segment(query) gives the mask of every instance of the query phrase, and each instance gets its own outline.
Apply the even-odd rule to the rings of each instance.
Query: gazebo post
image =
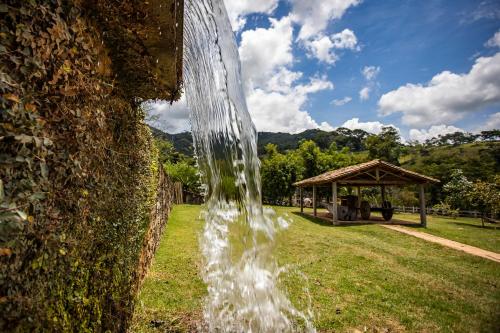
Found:
[[[303,192],[302,187],[299,187],[299,191],[300,195],[299,193],[300,201],[300,210],[302,214],[303,212]]]
[[[361,186],[358,186],[357,189],[358,200],[357,205],[357,216],[360,215],[360,210],[362,198],[361,190]]]
[[[313,214],[316,218],[317,214],[317,192],[316,185],[313,185]]]
[[[386,196],[385,185],[381,185],[381,191],[382,205],[386,200]]]
[[[336,182],[332,182],[332,220],[333,224],[337,224],[338,219],[337,204],[337,184]]]
[[[424,184],[420,184],[419,198],[420,204],[420,214],[421,226],[425,228],[426,228],[427,224],[426,215],[426,206],[425,199]]]

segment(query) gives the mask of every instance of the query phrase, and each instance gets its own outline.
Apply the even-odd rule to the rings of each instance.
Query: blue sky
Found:
[[[384,124],[396,126],[407,140],[424,140],[429,137],[458,130],[475,131],[500,127],[500,0],[494,0],[300,0],[225,0],[238,42],[249,109],[258,130],[263,131],[297,132],[310,128],[333,129],[340,126],[364,129],[377,134]],[[161,113],[163,128],[171,133],[189,129],[185,100],[172,107],[160,103],[155,109]]]

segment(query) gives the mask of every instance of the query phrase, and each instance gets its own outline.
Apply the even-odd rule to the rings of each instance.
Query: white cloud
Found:
[[[272,90],[259,88],[251,90],[247,97],[249,110],[256,127],[259,131],[282,132],[288,132],[295,133],[314,128],[331,128],[330,124],[324,123],[318,125],[304,108],[308,100],[308,95],[320,91],[333,89],[333,84],[324,78],[313,78],[308,84],[302,85],[289,86],[288,89],[276,89]]]
[[[411,129],[409,133],[409,138],[413,141],[424,142],[429,139],[443,135],[449,134],[457,132],[466,132],[462,129],[458,128],[454,126],[444,125],[436,125],[431,127],[427,130],[423,129]]]
[[[326,63],[333,65],[339,58],[333,50],[336,49],[348,49],[357,51],[360,50],[357,39],[353,31],[345,28],[343,31],[330,36],[324,36],[320,34],[316,37],[312,39],[304,41],[304,44],[306,48],[308,57],[314,57]]]
[[[347,121],[339,127],[342,127],[347,128],[352,130],[356,129],[360,129],[370,133],[377,134],[381,133],[383,127],[389,127],[387,126],[394,127],[399,133],[399,129],[395,126],[391,124],[387,125],[377,121],[373,122],[361,122],[360,123],[359,118],[354,118]]]
[[[366,80],[369,81],[375,80],[378,75],[380,72],[381,68],[378,66],[365,66],[362,71],[362,73]]]
[[[272,14],[277,7],[279,0],[225,0],[226,8],[234,31],[239,31],[245,26],[246,22],[245,16],[254,13]]]
[[[338,60],[338,56],[333,52],[331,51],[334,45],[330,38],[327,36],[320,36],[314,40],[306,41],[305,45],[308,52],[307,53],[307,57],[314,57],[326,63],[330,64],[334,64]]]
[[[352,101],[352,98],[348,96],[345,97],[341,99],[334,99],[331,103],[336,106],[342,106],[347,104]]]
[[[369,99],[370,95],[373,90],[378,84],[376,81],[376,79],[382,69],[378,66],[365,66],[361,71],[361,72],[364,77],[366,81],[366,85],[359,91],[359,96],[360,100],[365,101]]]
[[[270,19],[271,25],[268,29],[260,28],[244,31],[241,35],[242,40],[239,50],[241,59],[243,76],[249,111],[258,131],[268,131],[297,132],[322,126],[326,128],[328,124],[318,125],[305,109],[310,95],[325,90],[330,90],[334,88],[333,84],[324,77],[313,77],[305,84],[297,84],[298,80],[302,79],[303,73],[289,70],[294,60],[292,51],[293,33],[292,21],[289,17],[285,17],[280,20]]]
[[[172,134],[178,133],[186,131],[190,131],[189,112],[184,94],[179,101],[175,102],[171,105],[170,102],[163,101],[161,102],[149,102],[144,104],[145,109],[148,110],[148,118],[147,122],[148,124],[165,132]]]
[[[371,91],[371,88],[367,86],[363,88],[359,91],[359,98],[363,101],[365,101],[369,99]]]
[[[378,103],[381,114],[388,115],[398,112],[403,113],[402,122],[407,125],[423,127],[446,123],[452,123],[462,118],[466,115],[482,109],[490,105],[500,102],[500,52],[491,57],[483,57],[476,59],[475,63],[468,74],[457,74],[445,71],[433,77],[429,84],[408,84],[383,95]]]
[[[494,36],[489,39],[485,44],[485,46],[490,47],[500,47],[500,30],[494,34]]]
[[[500,129],[500,111],[489,116],[488,120],[487,120],[486,124],[483,125],[479,131],[487,130]]]
[[[298,39],[305,40],[310,38],[326,29],[327,25],[330,20],[340,19],[351,6],[355,6],[361,3],[361,0],[289,0],[292,4],[292,17],[293,21],[301,25]]]
[[[319,125],[319,129],[323,130],[324,131],[330,132],[335,130],[335,128],[328,123],[326,122],[322,122],[320,126]]]
[[[239,48],[240,57],[242,65],[243,79],[245,81],[247,90],[252,87],[263,86],[269,78],[273,76],[280,66],[290,65],[293,61],[292,46],[293,30],[292,23],[289,17],[285,17],[280,20],[270,19],[271,25],[269,29],[260,28],[244,31],[241,36],[241,44]]]
[[[348,29],[344,29],[343,31],[338,33],[334,34],[331,36],[333,44],[333,47],[337,49],[344,49],[359,50],[358,41],[356,36],[352,30]]]

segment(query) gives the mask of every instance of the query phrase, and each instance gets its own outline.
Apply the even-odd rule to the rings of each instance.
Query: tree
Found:
[[[195,166],[191,165],[186,161],[182,161],[177,163],[166,163],[164,164],[166,172],[176,181],[181,182],[186,189],[192,192],[197,193],[199,192],[200,184],[200,180],[198,170]]]
[[[163,164],[167,162],[174,163],[176,163],[183,158],[182,154],[179,154],[175,149],[173,145],[170,141],[159,139],[155,139],[155,143],[159,153],[159,158],[161,163]]]
[[[322,169],[319,166],[319,162],[321,151],[314,141],[310,140],[304,140],[300,145],[297,152],[301,160],[303,168],[303,175],[302,173],[303,178],[309,178],[318,175]]]
[[[369,156],[371,159],[378,158],[394,164],[399,165],[399,157],[401,153],[401,138],[398,132],[393,126],[382,127],[382,132],[378,135],[373,135],[368,137],[365,141],[365,145],[369,152]]]
[[[274,149],[270,149],[271,154],[267,158],[262,161],[261,170],[262,188],[264,200],[269,203],[274,204],[280,204],[283,198],[287,198],[290,205],[291,203],[291,198],[295,190],[293,183],[297,181],[299,172],[300,165],[296,159],[295,155],[291,153],[286,155],[281,154]]]
[[[485,141],[499,141],[500,139],[500,129],[493,129],[495,130],[486,131],[482,131],[480,135],[481,138]]]
[[[465,209],[469,207],[469,197],[471,192],[473,188],[473,184],[467,178],[463,173],[462,169],[457,169],[452,172],[450,181],[443,186],[444,193],[446,194],[445,202],[449,204],[452,208],[456,208]]]
[[[500,212],[500,175],[496,175],[493,182],[478,181],[473,184],[472,189],[469,193],[469,200],[474,208],[480,210],[483,214],[487,213],[491,213],[495,214]]]

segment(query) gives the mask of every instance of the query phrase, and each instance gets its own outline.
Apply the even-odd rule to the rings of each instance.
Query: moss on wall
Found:
[[[35,0],[26,1],[6,0],[0,6],[0,309],[0,331],[19,332],[86,332],[125,332],[133,307],[136,287],[141,273],[138,269],[150,229],[151,211],[158,199],[159,170],[150,132],[143,122],[144,115],[137,103],[137,98],[179,98],[180,74],[160,76],[156,64],[141,40],[141,35],[133,32],[122,41],[116,39],[123,27],[115,27],[126,21],[139,32],[142,28],[139,23],[125,18],[143,2]],[[109,22],[97,9],[116,4],[133,5],[118,21]],[[136,47],[133,60],[124,64],[120,51],[131,45]],[[140,87],[135,95],[133,88],[134,84]]]

